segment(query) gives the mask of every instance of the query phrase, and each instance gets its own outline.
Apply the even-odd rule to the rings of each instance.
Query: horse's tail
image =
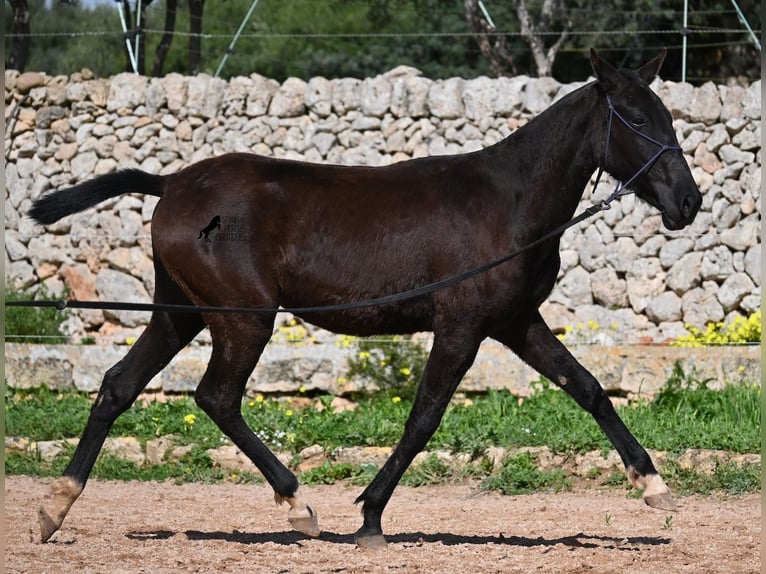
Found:
[[[128,193],[146,194],[161,197],[164,191],[163,176],[151,174],[135,169],[129,169],[101,176],[73,187],[49,193],[35,200],[28,214],[40,224],[49,224],[55,222],[64,217],[84,210],[113,197]]]

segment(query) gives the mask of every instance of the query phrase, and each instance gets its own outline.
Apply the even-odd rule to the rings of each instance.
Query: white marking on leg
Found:
[[[292,497],[283,497],[275,492],[275,502],[280,505],[287,501],[290,507],[288,514],[288,520],[293,528],[309,536],[316,537],[321,533],[318,524],[318,518],[316,513],[303,496],[299,487]]]
[[[644,496],[669,493],[670,491],[662,478],[657,474],[652,474],[645,477],[645,481]]]
[[[45,542],[59,529],[72,505],[82,492],[83,487],[70,477],[61,477],[52,483],[50,489],[50,494],[52,498],[52,505],[42,504],[38,511],[38,521],[41,533],[41,541]]]
[[[645,486],[644,481],[644,477],[638,473],[638,471],[632,466],[628,466],[626,469],[626,474],[629,481],[633,487],[640,490],[644,490]]]
[[[635,488],[643,491],[642,497],[645,503],[651,507],[671,511],[675,511],[677,508],[671,492],[666,484],[659,474],[641,475],[634,467],[630,466],[626,470],[628,479]]]

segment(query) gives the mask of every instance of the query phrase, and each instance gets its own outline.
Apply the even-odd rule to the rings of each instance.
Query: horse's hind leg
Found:
[[[676,506],[670,491],[656,470],[649,455],[623,423],[605,392],[596,379],[574,358],[543,321],[537,312],[526,330],[513,326],[493,337],[508,346],[533,368],[567,392],[578,404],[592,415],[619,454],[626,468],[627,476],[634,487],[643,490],[643,499],[647,505],[664,510],[675,510]]]
[[[148,326],[124,358],[106,372],[83,433],[72,459],[61,477],[51,485],[51,499],[42,504],[38,512],[42,543],[46,541],[58,530],[72,505],[82,491],[110,429],[117,417],[129,408],[146,385],[204,326],[199,315],[189,314],[171,314],[155,312]]]
[[[207,370],[195,394],[196,402],[247,457],[255,464],[275,491],[275,498],[278,503],[288,502],[290,506],[288,518],[293,528],[310,536],[320,535],[316,513],[301,495],[297,479],[262,442],[249,427],[242,416],[241,403],[246,383],[271,335],[273,320],[245,318],[230,315],[221,320],[210,323],[213,346],[211,357]]]

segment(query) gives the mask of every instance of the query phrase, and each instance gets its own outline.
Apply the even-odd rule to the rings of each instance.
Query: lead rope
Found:
[[[403,292],[362,301],[318,306],[266,308],[205,306],[153,303],[140,303],[112,301],[46,300],[6,301],[4,305],[12,307],[38,307],[55,308],[60,311],[69,308],[78,309],[118,310],[129,311],[160,311],[178,313],[252,313],[262,314],[289,313],[298,315],[306,313],[354,310],[398,302],[429,294],[461,282],[492,269],[561,234],[567,229],[591,217],[600,211],[610,209],[610,203],[617,197],[616,195],[588,208],[569,221],[530,243],[501,258],[454,276]]]

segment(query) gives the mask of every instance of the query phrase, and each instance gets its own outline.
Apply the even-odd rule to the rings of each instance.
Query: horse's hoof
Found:
[[[275,502],[280,505],[287,501],[291,509],[288,511],[288,520],[293,529],[312,537],[318,537],[321,533],[318,523],[318,519],[317,515],[311,506],[306,503],[298,488],[292,496],[282,496],[275,492]]]
[[[388,543],[382,534],[369,534],[371,535],[361,536],[357,535],[356,540],[356,544],[359,548],[363,548],[366,550],[379,550],[388,546]]]
[[[59,528],[60,524],[55,521],[44,507],[40,506],[38,513],[38,521],[40,529],[41,541],[43,543],[47,542],[51,537]]]
[[[671,493],[668,491],[644,496],[643,500],[649,506],[660,510],[673,511],[677,511],[677,505]]]
[[[318,523],[318,519],[315,513],[312,512],[304,516],[288,516],[288,519],[293,529],[298,531],[311,537],[318,537],[321,533]]]

